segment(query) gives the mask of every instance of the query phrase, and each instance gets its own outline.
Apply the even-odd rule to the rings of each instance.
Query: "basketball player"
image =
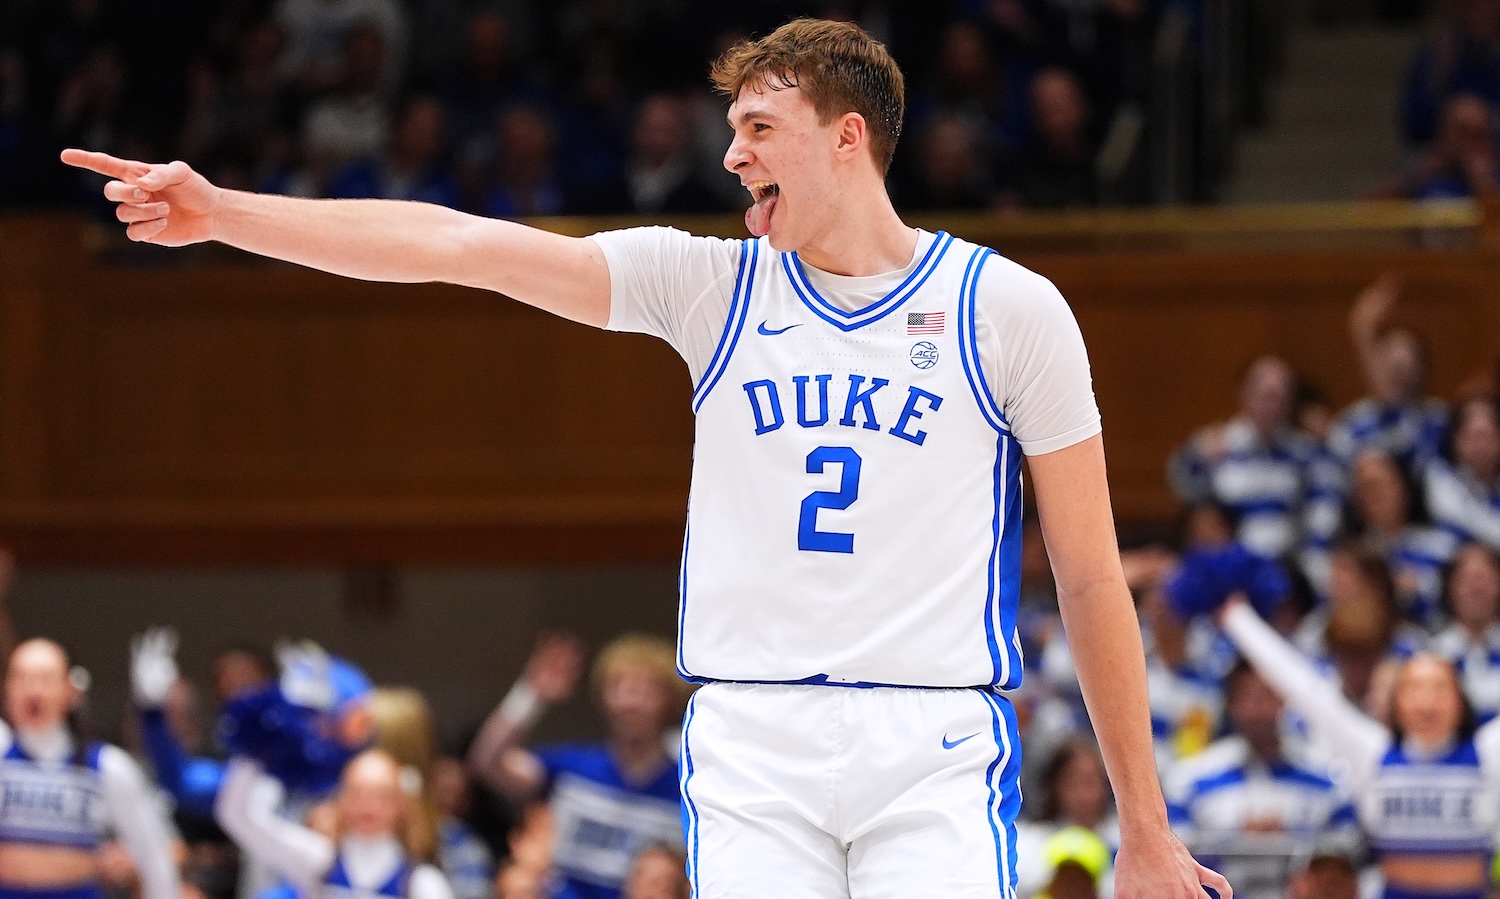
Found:
[[[705,683],[689,709],[681,752],[688,866],[696,897],[1005,897],[1012,894],[1019,754],[1015,713],[997,691],[1018,685],[1023,667],[1014,631],[1019,564],[1021,454],[1027,455],[1080,678],[1122,814],[1116,893],[1123,899],[1185,899],[1230,890],[1222,877],[1198,865],[1170,832],[1153,762],[1141,642],[1119,563],[1097,414],[1082,340],[1067,305],[1048,281],[980,247],[904,225],[883,186],[904,113],[904,80],[883,47],[854,25],[802,19],[732,50],[714,67],[735,135],[724,164],[753,195],[746,242],[697,238],[669,229],[639,229],[576,239],[418,204],[380,201],[314,201],[219,190],[181,161],[159,166],[70,149],[63,160],[114,178],[104,189],[133,240],[176,246],[210,240],[364,280],[458,283],[492,290],[588,325],[657,334],[683,354],[696,383],[697,440],[682,578],[678,663],[682,675]]]

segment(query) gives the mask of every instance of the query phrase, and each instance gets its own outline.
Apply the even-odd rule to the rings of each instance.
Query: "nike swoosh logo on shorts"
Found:
[[[796,327],[800,327],[800,323],[790,325],[783,328],[773,330],[767,327],[768,322],[764,321],[757,327],[757,332],[762,335],[768,336],[772,336],[784,333]]]
[[[976,733],[950,742],[944,734],[942,741],[943,749],[952,749],[961,744],[979,735],[977,732]]]

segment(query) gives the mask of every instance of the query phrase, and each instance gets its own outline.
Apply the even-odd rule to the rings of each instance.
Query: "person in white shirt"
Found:
[[[132,239],[177,246],[209,240],[367,280],[452,282],[495,291],[584,324],[660,336],[681,353],[695,379],[696,444],[681,583],[678,672],[707,682],[691,701],[684,728],[682,791],[692,880],[698,897],[907,897],[921,892],[998,899],[1013,891],[1019,764],[1016,712],[1001,692],[1019,687],[1023,668],[1016,631],[1022,501],[1021,460],[1026,458],[1077,670],[1120,807],[1122,841],[1116,865],[1118,899],[1200,899],[1205,885],[1224,896],[1228,881],[1195,862],[1171,831],[1155,771],[1142,648],[1113,530],[1099,418],[1081,332],[1055,285],[986,248],[904,224],[884,188],[904,116],[905,78],[883,46],[854,24],[803,18],[729,50],[713,68],[735,135],[723,163],[751,194],[747,241],[698,238],[671,229],[636,229],[576,239],[422,204],[381,201],[312,201],[219,190],[185,164],[154,165],[69,149],[62,160],[115,178],[104,189]]]
[[[170,833],[156,798],[132,757],[114,745],[81,741],[70,729],[69,718],[82,696],[72,679],[69,656],[58,644],[41,638],[21,643],[10,655],[5,678],[5,714],[11,730],[0,729],[0,899],[103,899],[94,856],[106,826],[118,835],[138,870],[144,899],[178,899],[179,880],[173,857]]]
[[[1447,449],[1445,456],[1434,460],[1427,467],[1424,487],[1428,506],[1435,524],[1448,530],[1462,540],[1477,540],[1500,551],[1500,410],[1492,399],[1473,397],[1458,403],[1451,418]]]
[[[300,899],[454,899],[451,887],[438,869],[421,861],[421,853],[431,853],[433,834],[417,834],[411,811],[414,799],[403,783],[403,769],[383,750],[367,750],[346,766],[335,800],[335,839],[278,814],[282,788],[257,762],[245,757],[232,758],[216,801],[216,814],[221,825],[249,856],[274,869],[297,891]]]

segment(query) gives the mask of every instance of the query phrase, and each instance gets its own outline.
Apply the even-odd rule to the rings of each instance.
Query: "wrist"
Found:
[[[518,727],[525,728],[534,725],[546,711],[548,704],[524,677],[514,685],[501,702],[498,709],[501,716]]]
[[[230,243],[224,232],[224,222],[230,206],[234,201],[235,191],[211,185],[210,190],[212,191],[207,215],[208,223],[208,231],[207,240],[225,243]]]

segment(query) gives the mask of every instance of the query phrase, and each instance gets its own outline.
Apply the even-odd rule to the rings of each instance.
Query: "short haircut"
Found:
[[[596,696],[602,696],[604,686],[613,673],[623,668],[633,667],[647,671],[657,679],[667,695],[672,714],[680,713],[685,706],[691,687],[679,676],[676,665],[676,651],[671,643],[659,637],[634,633],[617,637],[603,648],[596,659],[591,674],[591,684]]]
[[[889,171],[904,119],[905,78],[885,47],[856,24],[801,17],[784,25],[763,39],[742,41],[729,49],[713,65],[710,76],[715,88],[735,101],[746,86],[761,82],[774,91],[800,86],[824,125],[847,112],[858,112],[866,121],[872,155],[883,174]]]

